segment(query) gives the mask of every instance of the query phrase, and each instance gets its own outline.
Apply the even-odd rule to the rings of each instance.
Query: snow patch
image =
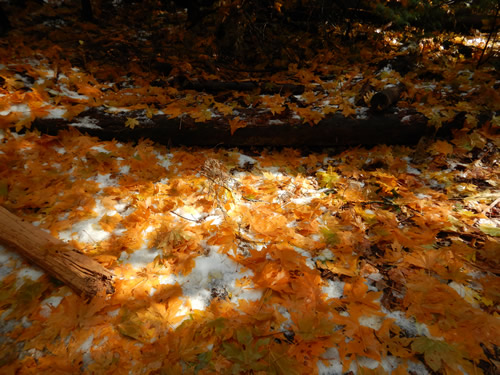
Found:
[[[185,276],[180,284],[181,284],[185,298],[188,299],[193,309],[203,310],[209,305],[213,289],[224,290],[231,294],[233,298],[247,298],[254,300],[260,298],[260,292],[251,291],[251,292],[236,287],[236,281],[243,278],[252,276],[254,274],[249,270],[241,271],[241,265],[235,262],[226,255],[218,252],[216,246],[208,246],[209,252],[208,256],[198,256],[195,261],[195,265],[190,274]]]
[[[358,320],[359,324],[373,329],[376,331],[378,331],[382,325],[384,318],[380,316],[362,316],[358,318]]]
[[[408,165],[406,170],[408,174],[419,175],[421,174],[420,170],[419,170]]]
[[[272,119],[268,121],[269,125],[282,125],[284,122],[282,120],[276,119]]]
[[[92,118],[88,116],[87,116],[80,118],[76,119],[76,121],[69,124],[71,126],[84,128],[93,129],[101,129],[101,127],[97,125],[98,121],[97,119]]]
[[[331,299],[335,298],[336,299],[340,298],[343,296],[343,292],[345,284],[344,282],[339,281],[327,280],[327,285],[322,287],[322,292],[326,294],[327,294],[328,298]]]
[[[123,253],[119,260],[122,260],[124,264],[129,264],[135,269],[141,269],[145,267],[149,264],[153,262],[156,257],[161,254],[161,250],[155,249],[142,248],[135,251],[129,255],[127,253]]]
[[[35,281],[39,279],[44,273],[44,272],[36,268],[34,268],[30,266],[27,266],[19,270],[17,275],[18,287],[22,284],[25,278]]]
[[[3,111],[0,111],[0,116],[6,116],[14,112],[19,112],[24,114],[27,116],[29,116],[31,112],[31,111],[28,105],[24,104],[13,104],[15,105],[11,105],[10,108]]]
[[[343,368],[342,364],[340,360],[340,356],[337,348],[330,348],[320,357],[324,359],[317,362],[318,374],[321,375],[343,375]],[[328,360],[328,364],[326,365],[323,360]]]
[[[47,119],[62,119],[65,113],[67,112],[66,109],[62,108],[55,108],[50,110],[48,115],[44,117]]]
[[[54,309],[59,305],[63,298],[62,296],[52,296],[48,298],[41,302],[41,309],[40,313],[43,317],[47,318],[51,315],[52,309]]]
[[[254,164],[258,163],[257,162],[254,158],[247,156],[243,154],[240,154],[239,157],[239,165],[240,167],[244,167],[246,163]]]

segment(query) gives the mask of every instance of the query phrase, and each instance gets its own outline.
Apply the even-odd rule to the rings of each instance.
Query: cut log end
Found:
[[[84,296],[91,298],[99,294],[104,294],[101,292],[105,292],[105,294],[113,294],[115,290],[111,277],[106,276],[102,275],[101,277],[90,277],[86,278],[85,282],[87,286],[84,291]]]

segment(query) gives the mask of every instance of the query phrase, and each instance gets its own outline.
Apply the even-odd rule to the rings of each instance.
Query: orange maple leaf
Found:
[[[242,119],[241,121],[239,116],[236,117],[228,121],[230,126],[231,135],[233,135],[235,131],[239,128],[242,128],[246,126],[248,124],[244,121]]]
[[[440,154],[447,155],[453,154],[453,145],[445,141],[444,141],[439,140],[435,142],[432,147],[433,150]]]

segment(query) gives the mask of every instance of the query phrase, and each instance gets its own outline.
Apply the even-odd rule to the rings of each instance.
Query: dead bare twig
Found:
[[[492,28],[488,36],[487,40],[479,58],[476,67],[476,69],[480,67],[481,64],[487,60],[486,58],[483,62],[483,59],[484,55],[491,38],[494,34],[494,37],[492,45],[493,50],[496,39],[498,29],[497,26],[497,19],[499,14],[500,8],[500,2],[498,2],[496,12],[492,22]]]

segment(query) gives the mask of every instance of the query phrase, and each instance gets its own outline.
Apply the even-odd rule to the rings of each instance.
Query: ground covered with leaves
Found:
[[[78,3],[51,1],[43,5],[30,3],[26,9],[11,7],[13,29],[0,42],[0,89],[4,95],[0,102],[0,127],[29,128],[36,119],[60,118],[70,121],[88,109],[95,108],[107,112],[131,112],[123,125],[130,128],[140,127],[156,116],[176,117],[181,124],[186,121],[203,122],[222,118],[230,127],[232,133],[252,122],[256,115],[266,113],[276,123],[300,119],[305,125],[313,125],[337,112],[345,117],[368,118],[370,101],[375,93],[391,85],[401,85],[405,88],[397,105],[398,110],[416,111],[426,117],[430,125],[438,127],[462,115],[470,123],[476,123],[480,114],[491,114],[499,109],[500,97],[498,41],[485,32],[473,31],[468,35],[445,32],[425,33],[416,29],[393,31],[386,27],[367,26],[351,20],[348,27],[327,23],[314,32],[305,25],[293,27],[277,16],[266,21],[242,9],[239,15],[227,15],[236,5],[231,3],[206,19],[206,23],[187,27],[186,14],[182,9],[144,8],[154,2],[109,5],[96,8],[96,23],[78,21]],[[222,26],[229,30],[223,36],[219,35]],[[262,12],[277,13],[272,6]],[[99,122],[87,126],[100,127]]]
[[[294,149],[245,154],[237,150],[166,149],[144,140],[134,145],[100,141],[74,132],[53,137],[34,133],[4,133],[0,146],[0,204],[83,251],[116,273],[116,293],[96,297],[87,303],[6,249],[2,250],[1,282],[2,358],[3,373],[78,373],[214,373],[339,374],[349,370],[361,373],[494,373],[498,360],[500,325],[498,320],[499,282],[498,138],[487,127],[469,132],[463,131],[451,142],[439,141],[428,144],[422,155],[406,147],[356,148],[339,154],[315,153],[304,155]]]
[[[500,234],[498,77],[495,68],[495,51],[487,48],[484,34],[468,37],[452,34],[418,35],[353,24],[349,41],[341,40],[346,32],[334,26],[325,26],[323,46],[304,30],[291,37],[270,28],[276,53],[250,68],[219,54],[232,48],[243,54],[242,40],[220,47],[218,38],[199,37],[200,29],[184,27],[185,11],[140,12],[140,5],[102,7],[98,24],[76,21],[74,8],[50,4],[32,5],[11,22],[15,28],[0,43],[0,206],[76,247],[115,273],[115,292],[86,301],[5,247],[0,248],[0,372],[7,374],[83,373],[88,374],[435,374],[495,374],[499,372]],[[215,117],[225,117],[233,133],[245,125],[252,110],[291,114],[309,127],[336,111],[347,117],[369,116],[367,104],[374,92],[391,84],[404,84],[405,91],[397,105],[401,110],[410,108],[424,115],[435,128],[461,115],[461,127],[448,139],[423,138],[416,146],[383,146],[309,151],[286,148],[280,150],[165,147],[146,139],[131,143],[95,139],[72,129],[53,136],[26,129],[39,119],[63,119],[69,122],[91,107],[111,113],[131,113],[123,127],[139,127],[157,115],[203,122]],[[258,82],[258,88],[243,92],[194,90],[207,82],[249,82]],[[262,31],[256,23],[238,32],[248,41]],[[80,118],[73,125],[85,129],[100,127],[92,118]],[[304,89],[302,93],[282,92],[280,88]],[[477,68],[481,54],[492,58]]]

